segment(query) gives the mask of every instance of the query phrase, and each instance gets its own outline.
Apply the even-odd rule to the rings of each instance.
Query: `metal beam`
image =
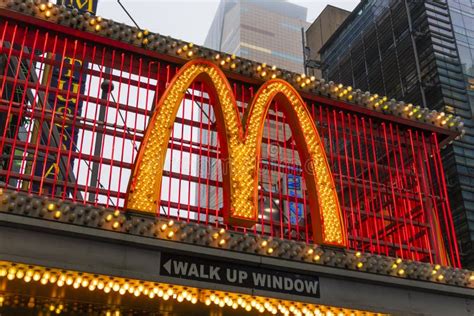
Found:
[[[35,100],[35,96],[30,89],[26,89],[26,96],[31,104],[36,104],[36,108],[40,110],[44,107],[45,108],[52,111],[53,110],[51,106],[47,100],[44,92],[37,90],[37,101]],[[54,123],[50,131],[50,125],[46,122],[41,123],[41,135],[49,135],[51,132],[51,146],[53,147],[60,148],[61,138],[57,127]],[[67,180],[72,183],[76,183],[76,178],[68,163],[68,159],[62,155],[59,160],[59,171],[64,174],[68,169],[67,176]],[[14,68],[12,69],[17,69],[19,62],[17,56],[11,56],[10,61],[10,65]],[[35,83],[39,81],[39,80],[34,69],[30,69],[30,81]],[[25,80],[27,79],[24,73],[20,70],[18,75],[21,80]],[[77,192],[76,199],[82,201],[83,199],[81,192]],[[10,43],[5,42],[4,46],[11,49]],[[28,54],[30,53],[28,48],[24,47],[24,52]],[[31,172],[35,172],[32,169]]]

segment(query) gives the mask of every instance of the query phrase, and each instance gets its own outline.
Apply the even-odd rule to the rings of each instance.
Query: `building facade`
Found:
[[[465,123],[467,127],[466,141],[458,144],[461,145],[453,148],[455,155],[460,156],[456,161],[458,174],[460,185],[463,190],[460,194],[462,197],[462,201],[465,206],[465,214],[461,212],[459,224],[459,234],[461,242],[465,244],[466,266],[474,266],[474,178],[474,64],[474,5],[472,1],[454,1],[449,0],[448,5],[459,58],[461,65],[464,78],[464,86],[467,93],[471,116],[465,118]]]
[[[307,54],[307,70],[309,75],[313,75],[318,78],[322,78],[320,67],[321,58],[320,60],[319,50],[339,27],[350,13],[351,12],[331,5],[327,5],[312,24],[306,29],[306,47],[310,48]]]
[[[226,1],[222,0],[219,6],[203,46],[238,56],[297,72],[303,72],[303,53],[301,28],[306,29],[309,24],[306,20],[307,16],[307,9],[283,0],[273,1],[236,0]]]
[[[469,43],[469,34],[472,34],[472,1],[377,1],[371,0],[361,2],[338,30],[320,50],[323,66],[323,75],[326,79],[345,83],[357,89],[374,91],[389,98],[402,99],[411,104],[442,111],[444,117],[459,115],[466,127],[466,134],[443,151],[448,184],[453,212],[463,260],[469,266],[474,265],[474,206],[473,202],[474,182],[474,143],[472,89],[469,82],[472,81],[472,47]]]
[[[454,140],[463,131],[458,117],[448,117],[372,94],[207,48],[52,3],[0,0],[0,53],[3,63],[0,73],[0,299],[0,315],[200,315],[364,316],[395,315],[472,315],[474,272],[462,267],[450,207],[440,148]],[[198,169],[203,158],[212,163],[207,173]],[[54,86],[55,73],[66,81]]]

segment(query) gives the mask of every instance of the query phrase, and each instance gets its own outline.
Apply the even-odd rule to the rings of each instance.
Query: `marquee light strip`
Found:
[[[324,148],[311,116],[298,92],[288,83],[279,79],[273,79],[264,83],[255,95],[251,104],[247,109],[244,119],[244,127],[241,122],[238,108],[229,83],[223,72],[211,62],[197,59],[189,62],[177,73],[161,98],[151,119],[137,157],[130,182],[125,208],[155,213],[160,203],[162,177],[171,130],[187,88],[197,79],[205,81],[208,87],[213,88],[216,102],[214,109],[218,134],[223,149],[221,157],[223,166],[224,221],[228,223],[251,228],[258,220],[258,186],[259,164],[265,117],[273,100],[278,100],[288,120],[291,131],[296,141],[308,192],[314,241],[319,244],[342,246],[346,246],[346,234],[334,181],[328,164]]]
[[[469,288],[474,288],[474,272],[466,269],[460,269],[422,262],[358,252],[352,250],[320,247],[293,240],[284,240],[231,232],[222,228],[205,226],[197,223],[177,222],[149,217],[130,212],[126,216],[118,210],[90,206],[57,199],[53,199],[0,189],[0,212],[14,215],[46,220],[67,224],[104,230],[148,238],[154,238],[186,243],[201,246],[227,250],[288,260],[369,273],[436,283]]]
[[[147,296],[151,299],[157,299],[165,301],[171,300],[177,303],[187,302],[192,304],[215,305],[221,308],[227,307],[244,312],[258,312],[276,315],[315,316],[330,315],[347,316],[365,315],[369,316],[382,315],[378,313],[365,312],[341,308],[290,301],[215,290],[209,290],[170,284],[153,282],[103,275],[36,266],[10,262],[0,261],[0,280],[7,279],[6,287],[8,290],[8,281],[21,280],[26,283],[38,283],[44,286],[49,285],[59,288],[66,287],[77,289],[84,288],[90,291],[99,291],[106,294],[115,293],[122,295],[132,295],[136,297]],[[0,310],[5,301],[4,297],[0,294]],[[64,309],[56,307],[52,310],[59,314]]]

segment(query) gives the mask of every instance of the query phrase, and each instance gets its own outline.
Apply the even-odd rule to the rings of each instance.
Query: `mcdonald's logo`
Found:
[[[272,101],[277,100],[282,106],[296,142],[302,165],[308,191],[313,239],[316,243],[337,246],[346,246],[346,234],[336,190],[323,145],[311,116],[298,92],[288,83],[279,79],[273,79],[266,82],[261,86],[249,106],[242,122],[240,118],[236,102],[229,83],[223,72],[211,62],[203,60],[194,60],[189,62],[177,73],[161,98],[150,121],[138,154],[130,181],[125,204],[125,208],[148,212],[155,212],[159,205],[162,175],[171,130],[185,92],[194,80],[198,79],[204,82],[210,87],[216,104],[214,108],[224,167],[229,172],[223,173],[224,211],[224,219],[226,223],[245,227],[250,227],[256,224],[258,216],[257,208],[259,163],[264,121]]]

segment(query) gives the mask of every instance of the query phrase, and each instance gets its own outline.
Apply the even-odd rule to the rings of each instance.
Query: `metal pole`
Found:
[[[101,85],[102,92],[101,97],[102,100],[107,101],[110,95],[114,88],[113,83],[108,80],[109,79],[104,79]],[[100,164],[99,162],[93,162],[91,174],[90,187],[93,188],[98,187],[99,183],[98,175]],[[97,132],[94,149],[94,157],[100,157],[102,153],[102,149],[103,133]],[[106,106],[100,103],[99,108],[99,113],[98,122],[105,122]],[[93,190],[88,197],[88,201],[92,203],[96,203],[96,194]],[[110,74],[112,69],[105,67],[104,74]]]
[[[304,28],[305,27],[301,27],[302,44],[303,56],[303,60],[304,74],[307,75],[306,55],[305,35]]]

